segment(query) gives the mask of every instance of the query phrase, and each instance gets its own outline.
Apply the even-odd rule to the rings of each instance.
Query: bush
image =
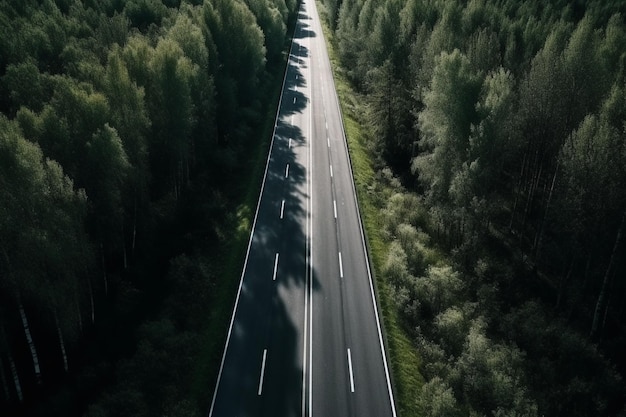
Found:
[[[450,266],[437,266],[435,267],[430,267],[425,277],[418,279],[416,287],[417,292],[417,296],[422,302],[423,307],[422,312],[425,317],[434,317],[441,312],[450,307],[456,302],[464,286],[463,282],[460,280],[458,272],[454,271]]]
[[[458,410],[457,402],[452,390],[440,377],[435,377],[422,387],[420,399],[418,401],[423,417],[452,417],[460,414]]]

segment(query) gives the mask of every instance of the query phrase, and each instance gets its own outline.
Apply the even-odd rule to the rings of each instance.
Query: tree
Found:
[[[149,88],[149,84],[151,79],[150,68],[146,63],[150,62],[154,53],[154,49],[150,45],[147,38],[139,35],[130,36],[127,43],[121,53],[130,77],[139,87]]]
[[[208,170],[218,164],[220,159],[216,151],[217,137],[215,122],[216,101],[214,79],[211,73],[212,62],[218,58],[214,56],[210,56],[207,47],[207,41],[199,23],[196,23],[183,14],[179,14],[175,24],[170,30],[167,36],[178,44],[183,51],[185,56],[190,59],[193,68],[189,76],[190,91],[194,113],[189,154],[191,168],[199,167],[203,170]]]
[[[118,135],[116,130],[105,124],[102,129],[96,131],[86,145],[85,166],[85,189],[89,198],[91,224],[93,235],[104,248],[105,254],[110,251],[122,249],[123,244],[120,240],[123,235],[123,215],[122,194],[123,186],[126,180],[130,166],[121,140]]]
[[[467,54],[475,71],[480,72],[487,73],[491,71],[495,71],[501,64],[500,47],[500,43],[495,32],[483,28],[473,33],[469,41],[468,50]]]
[[[337,26],[337,22],[339,17],[339,12],[341,5],[344,2],[341,0],[325,0],[324,5],[328,13],[327,17],[329,26],[330,26],[331,30],[335,30]]]
[[[7,67],[6,73],[2,78],[10,94],[14,112],[21,106],[25,106],[34,111],[41,111],[43,103],[49,99],[49,94],[46,81],[46,77],[40,73],[35,63],[31,58],[19,64],[12,64]]]
[[[154,186],[161,196],[165,190],[169,190],[174,197],[178,198],[183,188],[188,184],[189,176],[190,136],[195,121],[192,101],[190,80],[193,75],[194,67],[190,60],[184,56],[182,49],[174,42],[170,40],[161,40],[158,44],[150,64],[153,72],[154,81],[150,103],[150,111],[153,122],[152,131],[151,155],[152,171],[154,175]]]
[[[420,153],[412,160],[412,169],[425,190],[429,203],[443,214],[439,221],[448,225],[455,207],[451,191],[456,177],[468,164],[469,139],[472,125],[477,121],[476,104],[482,81],[472,72],[468,58],[455,49],[451,54],[442,53],[437,62],[429,90],[424,97],[424,108],[418,115],[418,126],[420,137]],[[463,218],[459,218],[448,231],[457,230],[462,227]],[[449,237],[458,239],[460,236],[456,233],[448,233]]]
[[[2,184],[0,192],[0,212],[2,216],[0,223],[0,267],[1,275],[0,288],[9,298],[9,305],[18,311],[31,356],[36,379],[41,383],[42,375],[36,339],[29,325],[29,309],[45,313],[53,313],[56,319],[50,326],[58,331],[64,362],[67,368],[67,358],[58,317],[71,315],[75,308],[73,303],[61,303],[59,295],[68,293],[67,289],[78,287],[83,265],[91,262],[90,258],[80,259],[79,254],[86,254],[80,248],[88,245],[85,235],[82,231],[86,200],[84,192],[74,190],[73,183],[64,173],[56,162],[45,160],[38,146],[25,140],[16,124],[0,115],[0,180]],[[18,375],[14,372],[15,381],[19,379]]]
[[[563,52],[563,69],[565,80],[565,108],[563,109],[566,119],[564,128],[566,132],[570,132],[577,127],[586,115],[596,110],[611,86],[607,73],[608,69],[603,66],[604,59],[598,54],[601,50],[599,33],[594,29],[592,19],[588,14],[579,23],[571,35]]]
[[[428,269],[426,276],[417,279],[417,295],[423,306],[426,310],[425,312],[427,317],[434,317],[451,306],[462,290],[464,285],[460,278],[458,273],[448,266],[433,266]]]
[[[363,34],[366,44],[361,53],[361,61],[365,66],[376,67],[383,65],[385,61],[390,59],[397,73],[403,66],[400,58],[406,58],[406,45],[409,41],[400,37],[400,27],[399,16],[401,9],[401,5],[399,1],[390,0],[377,7],[372,18],[372,25],[369,29],[364,25],[359,27]]]
[[[161,21],[167,13],[167,8],[162,1],[156,0],[129,0],[124,7],[124,13],[130,20],[133,27],[137,27],[142,31],[146,31],[151,24],[160,25]]]
[[[145,136],[150,126],[150,122],[145,107],[145,90],[130,79],[130,75],[121,57],[121,49],[113,48],[108,60],[104,87],[106,98],[110,108],[111,125],[115,128],[123,142],[125,151],[131,164],[136,168],[135,178],[145,176],[147,151]],[[137,182],[145,184],[146,179]]]
[[[471,182],[456,187],[460,193],[464,187],[469,190],[469,198],[490,199],[495,197],[507,176],[507,171],[511,165],[517,153],[517,143],[515,136],[515,122],[512,116],[516,98],[514,91],[514,79],[510,72],[500,67],[487,75],[484,81],[476,107],[478,123],[472,127],[469,140],[468,157],[471,174]],[[461,199],[456,205],[469,205],[469,201]]]
[[[111,125],[117,132],[122,142],[124,152],[127,157],[129,166],[122,199],[126,214],[130,217],[132,235],[131,240],[131,255],[135,251],[139,212],[144,210],[149,198],[149,183],[150,173],[148,161],[148,146],[146,137],[151,123],[145,107],[145,97],[144,88],[140,87],[130,79],[130,75],[122,58],[122,50],[115,46],[109,55],[107,66],[104,90],[111,110]],[[123,244],[125,265],[127,260],[126,243]]]
[[[522,353],[516,348],[495,344],[486,337],[484,321],[479,318],[472,325],[468,334],[464,351],[457,364],[459,374],[458,375],[465,396],[472,408],[481,413],[487,413],[496,411],[500,414],[509,415],[538,416],[537,405],[529,399],[524,386],[524,375],[521,369]]]
[[[556,172],[555,162],[558,151],[568,133],[568,117],[564,109],[567,109],[564,66],[561,52],[566,41],[567,27],[563,24],[557,24],[542,48],[533,59],[530,71],[522,83],[520,90],[519,128],[522,136],[526,138],[517,181],[510,225],[513,227],[518,208],[522,209],[520,235],[523,236],[529,219],[536,208],[539,186],[546,182],[545,177]]]
[[[217,109],[217,120],[220,139],[226,139],[231,136],[243,139],[245,131],[237,131],[246,127],[249,121],[242,109],[253,110],[256,105],[256,94],[266,61],[266,50],[263,33],[251,11],[241,0],[214,0],[205,3],[203,10],[204,23],[211,36],[206,39],[212,41],[216,47],[217,53],[215,84],[219,105]],[[254,117],[258,116],[253,112],[247,115]]]
[[[418,403],[424,416],[429,417],[452,417],[458,414],[458,405],[452,389],[439,377],[435,377],[422,387]]]
[[[621,191],[626,183],[626,173],[624,166],[626,159],[626,147],[623,135],[610,124],[606,113],[610,107],[606,107],[600,118],[596,116],[588,116],[574,133],[571,141],[565,144],[561,153],[561,161],[563,173],[562,183],[565,188],[561,205],[565,207],[572,234],[571,251],[576,254],[580,249],[591,260],[593,255],[602,256],[597,252],[598,247],[606,249],[609,254],[609,260],[602,279],[594,313],[591,334],[595,337],[601,327],[600,317],[606,307],[607,287],[615,262],[616,251],[620,243],[624,225],[623,211],[626,206],[626,195]]]
[[[339,16],[336,30],[339,56],[343,66],[348,69],[348,74],[353,81],[357,81],[357,71],[360,70],[351,64],[358,61],[360,46],[365,41],[360,35],[358,31],[359,25],[365,25],[362,27],[367,27],[372,11],[372,2],[361,0],[343,0],[339,9]]]
[[[278,62],[283,49],[286,32],[286,27],[283,15],[276,5],[267,0],[245,0],[246,5],[255,16],[257,23],[263,32],[265,41],[265,45],[267,49],[267,60],[273,62]]]
[[[391,166],[404,171],[410,162],[409,158],[413,149],[414,136],[412,126],[414,121],[410,111],[411,107],[409,93],[395,76],[395,71],[391,60],[386,60],[381,66],[373,69],[368,73],[367,82],[368,90],[372,92],[368,96],[368,118],[375,139],[378,143],[383,156]]]

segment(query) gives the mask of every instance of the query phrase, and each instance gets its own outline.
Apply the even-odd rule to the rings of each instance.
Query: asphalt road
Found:
[[[312,416],[396,417],[395,409],[377,310],[338,102],[322,31],[314,0],[304,0],[300,10],[291,50],[263,184],[215,392],[209,413],[209,417]]]

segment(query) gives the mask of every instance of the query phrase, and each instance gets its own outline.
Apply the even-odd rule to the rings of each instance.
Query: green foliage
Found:
[[[397,160],[405,160],[405,155],[413,150],[413,144],[414,140],[412,128],[412,119],[405,113],[404,109],[410,106],[410,96],[408,91],[403,89],[400,81],[395,78],[393,65],[391,61],[387,60],[380,66],[373,69],[368,73],[367,80],[368,89],[373,93],[369,95],[368,118],[373,134],[384,157],[392,163]]]
[[[102,130],[97,130],[86,145],[84,185],[92,205],[92,213],[96,236],[108,247],[118,244],[114,239],[119,238],[122,227],[122,201],[121,190],[127,176],[129,165],[122,143],[115,129],[105,124]]]
[[[147,30],[148,27],[153,24],[159,26],[167,11],[166,6],[160,0],[130,0],[125,4],[124,13],[129,19],[134,27],[137,27],[143,31]]]
[[[250,120],[245,120],[248,115],[253,119],[259,115],[255,111],[258,88],[266,61],[266,47],[264,43],[264,33],[258,25],[255,16],[242,0],[216,0],[204,3],[203,12],[204,23],[207,33],[206,40],[211,43],[211,48],[215,48],[216,59],[214,76],[216,91],[219,101],[217,109],[217,121],[221,136],[226,139],[232,139],[228,136],[235,135],[233,139],[240,140],[248,135],[246,128]],[[244,113],[242,109],[252,110]]]
[[[246,4],[255,17],[258,25],[263,32],[264,36],[264,42],[267,49],[267,59],[273,61],[278,60],[283,51],[286,29],[286,23],[285,18],[288,16],[286,12],[287,8],[283,0],[276,0],[272,1],[264,0],[245,0]]]
[[[452,417],[459,414],[458,411],[458,406],[452,390],[441,378],[435,377],[423,386],[419,401],[421,411],[423,416],[428,417]]]
[[[413,159],[412,168],[425,188],[429,204],[444,216],[457,217],[457,222],[464,222],[465,213],[455,214],[454,206],[467,207],[457,202],[465,203],[469,198],[459,195],[464,192],[476,168],[472,161],[467,159],[470,145],[469,136],[472,125],[477,121],[476,104],[481,85],[480,80],[471,69],[469,60],[456,49],[450,54],[443,52],[437,61],[429,91],[424,95],[424,109],[419,113],[418,120],[421,134],[420,145],[421,153]],[[445,223],[441,216],[438,222]]]
[[[206,408],[198,399],[209,391],[210,365],[202,379],[195,374],[194,362],[206,362],[199,344],[207,329],[220,329],[225,318],[212,310],[229,303],[233,291],[222,290],[213,305],[216,259],[203,255],[223,246],[221,255],[236,258],[245,245],[226,244],[234,226],[226,214],[240,205],[239,186],[221,174],[225,170],[242,171],[263,153],[276,102],[261,102],[261,98],[271,96],[283,78],[284,54],[297,5],[295,0],[206,1],[152,0],[46,0],[0,2],[0,259],[0,370],[2,381],[14,382],[10,360],[22,384],[24,404],[11,385],[0,402],[0,408],[12,414],[37,415],[67,414],[110,415],[200,415]],[[28,317],[35,351],[45,352],[39,357],[43,389],[35,387],[32,366],[19,309]],[[231,269],[224,272],[226,283],[239,274]],[[222,343],[220,331],[214,331],[214,345]],[[47,388],[61,381],[58,393]]]
[[[146,137],[150,123],[145,106],[145,94],[143,89],[130,79],[130,75],[121,55],[121,49],[114,47],[109,56],[104,85],[104,91],[110,107],[111,124],[118,133],[123,143],[124,150],[134,171],[132,178],[141,189],[147,185],[146,168],[147,148]]]
[[[190,138],[194,124],[190,80],[193,75],[194,67],[190,60],[184,56],[183,50],[173,41],[168,39],[159,41],[150,63],[152,72],[152,85],[153,89],[149,90],[149,105],[152,122],[151,161],[153,167],[167,167],[161,171],[157,182],[166,186],[159,193],[172,190],[177,199],[180,193],[180,189],[186,185],[188,179]]]
[[[7,297],[7,305],[3,306],[8,313],[10,307],[16,308],[15,301],[41,304],[46,314],[54,313],[62,317],[74,315],[74,304],[62,302],[66,294],[72,294],[85,289],[80,282],[84,277],[84,268],[92,265],[93,258],[89,250],[89,243],[82,227],[85,217],[86,196],[82,190],[75,190],[73,182],[63,172],[62,168],[55,162],[44,158],[39,146],[25,140],[16,123],[0,115],[0,180],[2,184],[0,212],[2,216],[0,227],[0,270],[2,274],[0,289]],[[68,332],[75,330],[71,321],[67,327]],[[8,324],[3,316],[1,326]],[[6,353],[6,345],[1,353]]]
[[[448,308],[459,296],[460,291],[463,289],[463,283],[460,279],[457,272],[453,271],[448,265],[443,267],[430,267],[427,272],[426,276],[418,280],[417,287],[417,296],[419,300],[422,300],[422,304],[426,314],[436,315]]]
[[[505,346],[495,345],[486,337],[483,323],[479,320],[472,325],[467,336],[466,347],[457,364],[460,382],[464,395],[473,406],[478,406],[482,412],[495,411],[526,416],[532,416],[537,415],[537,406],[528,399],[523,385],[524,381],[521,369],[522,354],[516,349]]]
[[[7,68],[3,80],[10,94],[13,109],[17,109],[21,106],[25,106],[35,111],[40,111],[43,103],[49,99],[49,95],[46,77],[41,74],[35,64],[31,59],[19,64],[10,64]]]
[[[395,309],[409,333],[415,335],[422,360],[420,370],[430,382],[416,396],[422,415],[617,415],[623,411],[624,384],[612,371],[613,362],[623,374],[626,364],[620,352],[624,349],[623,303],[626,286],[619,278],[625,271],[621,221],[626,206],[624,64],[624,6],[614,2],[522,2],[482,0],[455,2],[328,0],[326,18],[334,32],[341,74],[346,74],[362,103],[344,103],[372,132],[368,140],[378,159],[377,173],[371,176],[365,193],[378,203],[378,232],[388,250],[375,261],[394,299]],[[556,326],[564,335],[582,334],[593,320],[593,344],[581,336],[575,343],[581,359],[545,360],[552,350],[543,344],[539,326]],[[556,311],[541,308],[535,319],[503,326],[502,319],[536,298]],[[595,349],[611,359],[602,365],[583,350]],[[602,376],[592,382],[584,370],[596,366]],[[537,384],[548,375],[562,375],[563,381]],[[570,398],[571,408],[556,398]],[[565,362],[571,372],[558,371]],[[526,343],[520,329],[529,330]]]

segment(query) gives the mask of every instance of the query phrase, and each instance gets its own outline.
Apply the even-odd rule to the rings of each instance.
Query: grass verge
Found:
[[[419,371],[420,361],[419,355],[401,321],[392,298],[389,286],[381,277],[381,268],[385,261],[389,245],[381,235],[379,214],[386,196],[391,194],[395,191],[378,179],[373,152],[367,147],[367,135],[363,123],[364,107],[342,72],[334,49],[335,45],[333,34],[326,25],[322,22],[336,87],[343,115],[343,120],[353,171],[358,200],[377,289],[378,302],[381,310],[387,349],[391,368],[395,399],[398,415],[403,417],[416,416],[420,414],[416,401],[424,381]],[[321,10],[323,6],[318,2],[318,6]]]

